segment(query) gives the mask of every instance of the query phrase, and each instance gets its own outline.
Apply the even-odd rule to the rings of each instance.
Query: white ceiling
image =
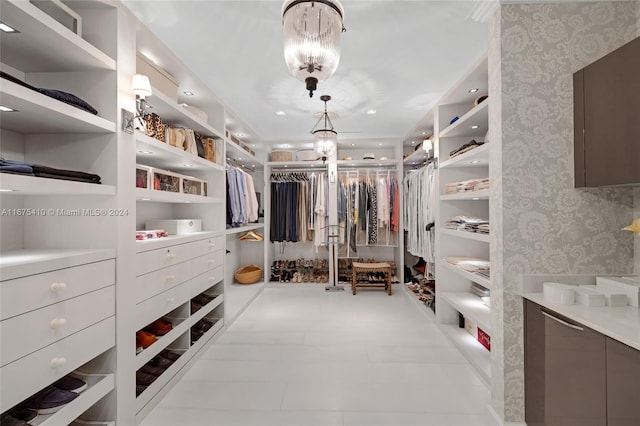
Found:
[[[189,1],[181,0],[123,0],[124,4],[210,88],[245,125],[228,124],[233,131],[245,133],[244,139],[251,143],[275,145],[286,142],[311,140],[309,133],[316,121],[313,114],[324,109],[319,95],[328,94],[333,98],[328,104],[328,110],[339,115],[333,122],[340,139],[363,144],[384,140],[396,144],[409,139],[418,131],[416,127],[432,105],[485,54],[487,46],[487,24],[471,18],[487,5],[480,1],[439,1],[343,0],[346,31],[343,35],[341,61],[336,73],[328,80],[320,83],[314,97],[310,99],[303,83],[289,74],[283,59],[281,16],[282,0]],[[374,115],[365,114],[370,108],[378,112]],[[286,111],[286,116],[277,116],[276,111]]]

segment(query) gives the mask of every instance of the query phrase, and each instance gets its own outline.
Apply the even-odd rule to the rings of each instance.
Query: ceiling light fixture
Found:
[[[0,111],[3,112],[15,112],[18,111],[12,108],[1,105],[0,106]]]
[[[367,111],[366,114],[369,115],[374,115],[378,112],[374,109],[371,109]]]
[[[471,164],[479,164],[480,162],[480,160],[474,160],[469,163]]]
[[[287,66],[291,74],[298,79],[305,82],[311,98],[317,87],[317,83],[331,77],[337,68],[340,58],[340,49],[341,33],[345,31],[343,24],[344,10],[339,0],[285,0],[282,9],[282,16],[284,39],[284,55]]]
[[[12,27],[0,21],[0,30],[6,33],[17,33],[20,31],[18,31]]]
[[[335,130],[327,112],[327,103],[332,97],[328,95],[322,95],[320,99],[324,102],[325,106],[324,109],[324,113],[316,123],[311,131],[315,139],[314,146],[315,151],[321,155],[323,163],[333,154],[337,141],[337,133]],[[324,118],[324,127],[319,129],[317,127]]]
[[[286,114],[286,112],[284,111],[277,111],[275,114],[278,116],[285,116]]]
[[[481,126],[477,125],[473,125],[472,127],[471,125],[471,129],[477,129]]]
[[[188,96],[194,96],[194,93],[190,91],[184,91],[183,93]]]
[[[479,89],[477,88],[473,88],[469,90],[468,93],[475,93],[479,91]]]

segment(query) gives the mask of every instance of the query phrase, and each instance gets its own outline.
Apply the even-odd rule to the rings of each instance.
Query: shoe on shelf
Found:
[[[10,416],[23,421],[27,422],[31,420],[37,416],[37,412],[19,405],[7,411]],[[1,422],[2,426],[6,423]]]
[[[24,407],[36,411],[38,415],[47,414],[51,414],[56,412],[79,396],[77,393],[58,389],[52,386],[47,386],[47,387],[30,397],[21,404]]]
[[[202,305],[198,303],[197,303],[192,300],[190,304],[190,310],[192,316],[195,312],[196,312],[202,308]]]
[[[28,424],[27,421],[17,418],[14,417],[8,413],[3,413],[0,418],[0,425],[5,426],[29,426],[29,422]]]
[[[147,386],[154,382],[158,377],[158,376],[152,374],[146,373],[140,370],[136,371],[136,384],[139,385],[143,385]]]
[[[163,319],[158,319],[144,328],[143,331],[153,334],[157,336],[163,336],[172,330],[173,326],[171,322],[167,320]]]
[[[87,389],[88,386],[86,382],[78,378],[67,375],[52,384],[52,386],[58,389],[68,391],[79,393]]]
[[[136,397],[137,397],[141,394],[146,390],[148,386],[144,385],[138,385],[137,383],[136,388]]]
[[[173,362],[180,358],[181,354],[174,352],[170,350],[163,350],[159,355],[164,358],[169,360]]]
[[[160,376],[166,369],[161,367],[155,366],[149,364],[145,364],[139,371],[156,376]]]
[[[209,303],[217,297],[218,296],[212,296],[202,293],[191,299],[192,301],[201,305],[205,305]]]
[[[143,331],[138,331],[136,334],[136,347],[137,347],[141,346],[144,350],[145,349],[157,341],[157,337],[153,334]]]

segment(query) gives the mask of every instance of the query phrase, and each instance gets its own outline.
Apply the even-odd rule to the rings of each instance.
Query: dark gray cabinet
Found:
[[[615,340],[607,338],[606,364],[607,382],[607,426],[640,426],[640,352]]]
[[[576,187],[593,187],[613,185],[640,184],[640,38],[637,38],[575,73],[574,78],[574,163]]]
[[[583,326],[527,300],[525,308],[526,321],[525,334],[525,420],[529,426],[539,425],[550,426],[602,426],[606,424],[607,413],[606,400],[606,372],[604,368],[606,360],[606,337],[601,334]]]

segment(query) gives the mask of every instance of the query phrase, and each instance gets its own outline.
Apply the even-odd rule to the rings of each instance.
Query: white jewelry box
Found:
[[[171,219],[169,220],[150,220],[145,223],[146,229],[163,229],[170,235],[182,235],[201,231],[201,219]]]

